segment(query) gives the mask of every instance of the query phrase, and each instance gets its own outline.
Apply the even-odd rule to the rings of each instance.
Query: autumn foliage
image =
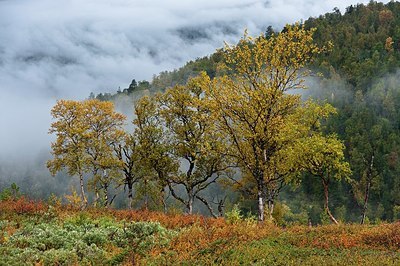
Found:
[[[39,201],[30,200],[22,196],[17,199],[11,199],[4,201],[0,201],[0,209],[1,211],[6,213],[27,214],[39,214],[44,212],[47,208],[47,207],[43,202]]]

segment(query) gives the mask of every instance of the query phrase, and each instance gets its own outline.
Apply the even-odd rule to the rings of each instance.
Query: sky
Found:
[[[52,137],[47,134],[51,121],[50,110],[57,99],[84,99],[92,92],[113,92],[120,88],[128,87],[132,79],[141,80],[151,80],[152,76],[162,71],[178,68],[187,61],[210,54],[223,45],[224,41],[235,43],[247,28],[251,35],[258,35],[270,25],[275,29],[279,29],[287,23],[291,23],[329,12],[336,6],[342,11],[351,4],[366,3],[370,1],[342,0],[263,0],[207,0],[203,1],[185,0],[141,0],[0,0],[0,161],[19,159],[23,157],[29,158],[45,151],[49,152]]]

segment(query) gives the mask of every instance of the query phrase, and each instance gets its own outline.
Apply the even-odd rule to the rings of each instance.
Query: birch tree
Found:
[[[230,167],[230,163],[229,158],[226,154],[228,148],[224,136],[217,129],[208,104],[208,100],[205,96],[205,91],[211,84],[210,78],[204,73],[199,76],[190,80],[186,86],[177,86],[166,91],[165,94],[159,96],[159,114],[165,126],[166,135],[171,137],[170,143],[172,148],[173,156],[181,162],[177,174],[167,179],[167,184],[173,196],[179,201],[186,206],[188,215],[193,213],[193,202],[196,199],[205,204],[211,213],[216,216],[211,205],[206,198],[201,195],[201,192],[226,174]],[[186,193],[185,197],[181,196],[177,193],[176,185],[180,185],[184,187]]]
[[[78,101],[60,100],[56,104],[51,110],[51,114],[55,122],[52,123],[49,132],[51,134],[56,134],[56,141],[51,144],[53,159],[47,162],[47,166],[52,175],[54,175],[61,170],[66,169],[68,174],[72,176],[78,175],[80,185],[80,194],[82,203],[85,207],[87,204],[87,200],[84,183],[84,174],[86,170],[89,159],[85,151],[85,144],[87,140],[87,134],[88,126],[83,121],[82,113],[83,111],[83,107]]]
[[[343,178],[349,179],[351,172],[349,164],[344,159],[344,145],[341,141],[337,139],[335,135],[331,135],[326,137],[321,134],[316,134],[313,136],[305,140],[300,147],[302,151],[302,162],[305,168],[312,174],[320,179],[323,186],[324,194],[324,210],[334,224],[338,224],[338,222],[331,212],[329,205],[329,185],[334,180],[339,180]]]
[[[119,166],[119,162],[116,158],[112,148],[112,144],[118,142],[122,134],[122,127],[125,117],[114,111],[113,103],[107,102],[102,102],[98,100],[75,101],[69,100],[59,100],[50,112],[56,121],[52,123],[49,132],[56,134],[56,141],[51,144],[53,158],[47,162],[47,166],[53,175],[65,168],[70,176],[78,175],[80,184],[81,198],[84,206],[88,205],[85,191],[84,178],[84,174],[90,173],[92,178],[91,183],[96,193],[102,190],[104,202],[109,203],[108,196],[108,189],[110,185],[112,174]]]
[[[299,25],[285,27],[284,31],[277,35],[273,34],[267,38],[263,35],[253,39],[245,34],[237,45],[226,45],[223,51],[225,58],[225,63],[222,69],[226,74],[216,80],[207,92],[213,103],[213,109],[216,114],[219,129],[227,135],[234,151],[232,155],[241,167],[252,179],[256,185],[258,204],[258,221],[264,221],[265,191],[267,185],[275,179],[274,160],[283,148],[282,138],[289,127],[294,121],[290,122],[294,114],[301,104],[300,96],[293,93],[297,90],[304,88],[304,78],[310,73],[302,68],[312,60],[313,56],[325,50],[314,44],[312,37],[314,30],[306,30]]]

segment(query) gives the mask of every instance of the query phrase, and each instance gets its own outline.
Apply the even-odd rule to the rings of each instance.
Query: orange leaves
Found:
[[[362,230],[360,234],[362,242],[370,246],[378,247],[387,248],[400,251],[400,222],[391,224],[383,224],[377,227],[369,227],[368,226],[366,230]]]
[[[279,230],[277,227],[270,225],[260,225],[243,222],[234,225],[228,224],[222,219],[204,219],[203,222],[197,223],[180,231],[177,237],[173,240],[169,246],[159,250],[158,254],[166,254],[173,252],[177,257],[172,258],[176,261],[187,261],[195,256],[199,256],[199,254],[206,255],[209,253],[214,257],[218,257],[217,254],[225,252],[228,250],[232,249],[239,244],[261,239],[273,235]]]
[[[297,227],[288,228],[284,235],[285,240],[294,245],[301,247],[312,247],[325,249],[338,248],[343,248],[347,249],[356,247],[363,248],[383,249],[400,250],[400,222],[392,224],[384,224],[371,226],[355,225],[342,225],[338,226],[332,225],[315,227],[310,229],[302,226],[301,227],[295,226]]]
[[[37,202],[38,201],[29,200],[22,196],[16,200],[12,200],[0,201],[0,212],[5,212],[21,214],[37,214],[42,213],[47,210],[48,207],[43,203],[41,201]]]

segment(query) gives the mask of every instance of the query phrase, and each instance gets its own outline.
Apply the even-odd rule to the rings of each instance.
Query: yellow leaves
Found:
[[[122,128],[125,118],[122,114],[116,113],[111,102],[103,102],[94,99],[82,101],[62,100],[58,101],[51,111],[52,116],[56,121],[52,123],[49,133],[56,133],[57,139],[52,145],[53,160],[48,161],[47,165],[50,170],[54,174],[63,168],[67,168],[69,173],[73,175],[83,171],[83,169],[88,169],[90,165],[96,165],[99,169],[112,167],[117,164],[116,160],[112,156],[112,149],[111,145],[120,139],[123,134]]]
[[[206,94],[211,100],[209,105],[217,119],[218,129],[228,136],[236,157],[243,170],[252,176],[254,181],[268,183],[278,176],[294,176],[302,170],[301,161],[305,152],[313,147],[315,152],[318,148],[310,141],[309,137],[315,135],[320,129],[320,121],[335,113],[335,109],[327,104],[321,105],[312,101],[301,103],[300,95],[295,95],[293,89],[304,88],[304,78],[311,73],[302,68],[311,61],[315,55],[330,49],[331,43],[324,47],[319,47],[313,43],[312,35],[316,29],[307,30],[300,25],[288,26],[279,34],[270,36],[266,38],[262,35],[256,38],[248,38],[247,31],[236,47],[226,45],[223,51],[225,56],[225,69],[229,69],[227,74],[212,81],[212,86],[206,89]],[[340,150],[341,146],[331,144],[332,148]],[[317,161],[321,158],[314,157]]]
[[[82,199],[78,194],[75,188],[71,187],[71,194],[69,195],[64,195],[64,197],[69,205],[75,208],[79,208],[83,204]]]
[[[394,42],[392,38],[393,37],[389,37],[387,38],[386,39],[385,44],[385,48],[387,52],[393,52],[394,50],[393,46]]]
[[[325,136],[321,134],[316,134],[310,137],[302,139],[299,146],[303,153],[302,157],[303,167],[315,175],[322,178],[333,177],[339,179],[344,178],[348,179],[350,177],[351,173],[350,167],[348,163],[344,161],[344,145],[335,135]]]
[[[211,110],[214,103],[210,102],[207,93],[213,88],[213,83],[206,73],[202,73],[198,76],[190,79],[185,86],[176,86],[168,90],[163,94],[159,94],[154,100],[156,106],[158,119],[163,127],[162,138],[169,138],[170,151],[176,158],[180,158],[194,164],[195,168],[184,173],[178,174],[173,178],[177,182],[184,182],[190,186],[189,184],[205,179],[202,183],[207,181],[209,173],[215,173],[215,169],[223,168],[224,159],[222,154],[226,149],[226,143],[220,131],[216,128],[215,115]]]
[[[325,47],[319,47],[313,43],[313,34],[316,29],[307,30],[298,25],[291,26],[287,25],[282,33],[266,38],[262,35],[256,38],[249,38],[246,33],[237,46],[232,46],[226,45],[224,49],[225,59],[225,66],[235,78],[238,83],[247,83],[257,90],[263,87],[276,87],[281,90],[286,91],[290,89],[301,87],[301,77],[306,76],[306,72],[297,72],[313,59],[313,56],[329,49],[329,44]]]

